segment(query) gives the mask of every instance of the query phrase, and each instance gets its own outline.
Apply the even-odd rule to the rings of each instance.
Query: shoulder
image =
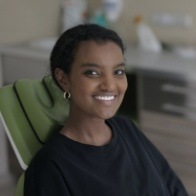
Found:
[[[36,154],[31,162],[30,167],[33,163],[35,165],[39,165],[39,167],[45,167],[46,163],[55,162],[53,161],[58,160],[62,153],[62,149],[63,143],[61,140],[61,139],[57,133],[50,141],[49,141],[45,144],[44,145]]]
[[[135,145],[137,142],[137,144],[146,148],[154,148],[154,146],[152,143],[146,136],[138,127],[130,118],[123,116],[116,116],[108,120],[111,125],[113,129],[115,129],[119,136],[120,136],[124,137],[127,141],[132,142],[134,141]]]
[[[153,161],[161,163],[164,159],[160,152],[159,151],[155,146],[141,130],[128,118],[126,117],[118,116],[113,118],[109,121],[113,126],[118,133],[119,136],[125,141],[133,146],[138,147],[135,149],[141,149],[141,152],[143,152],[149,156]]]
[[[148,155],[155,165],[167,165],[168,163],[160,152],[156,147],[149,139],[145,134],[145,133],[140,130],[129,118],[120,116],[116,116],[118,117],[114,117],[111,121],[112,123],[117,125],[118,136],[119,135],[121,135],[124,139],[124,140],[137,146],[138,150],[140,147],[144,153]]]
[[[25,195],[60,195],[63,193],[67,193],[62,195],[70,195],[65,182],[64,183],[63,169],[65,168],[63,160],[62,162],[63,152],[61,148],[63,145],[59,145],[59,142],[62,143],[58,136],[58,135],[46,144],[44,146],[36,155],[31,162],[29,166],[25,172],[25,176],[24,189]]]
[[[50,172],[50,174],[54,173],[58,174],[58,168],[61,163],[60,159],[61,161],[62,153],[61,148],[62,144],[60,144],[61,142],[59,139],[58,134],[55,136],[39,150],[32,160],[27,169],[25,172],[25,178],[29,179],[27,180],[28,182],[30,178],[38,180],[37,179],[41,176],[47,176]]]

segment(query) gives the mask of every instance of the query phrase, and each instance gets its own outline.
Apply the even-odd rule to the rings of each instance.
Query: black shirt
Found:
[[[25,183],[24,192],[26,196],[171,196],[186,196],[187,194],[182,184],[167,162],[157,149],[153,145],[137,128],[132,122],[123,117],[115,117],[106,121],[111,128],[113,133],[113,138],[109,144],[102,146],[95,146],[83,144],[72,140],[61,134],[57,134],[49,143],[44,146],[36,156],[28,168],[25,174]]]

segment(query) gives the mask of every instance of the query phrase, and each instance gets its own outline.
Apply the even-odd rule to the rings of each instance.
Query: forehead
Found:
[[[117,44],[112,41],[84,41],[80,42],[77,48],[76,48],[74,57],[75,59],[77,58],[84,57],[86,58],[92,56],[97,56],[101,55],[103,57],[109,54],[113,55],[112,54],[116,55],[119,54],[119,56],[123,56],[123,53],[121,49]]]

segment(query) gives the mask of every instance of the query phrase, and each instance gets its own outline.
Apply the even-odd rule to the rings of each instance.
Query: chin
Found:
[[[100,116],[101,118],[106,120],[112,118],[114,115],[115,117],[116,112],[112,113],[107,113],[103,114]]]

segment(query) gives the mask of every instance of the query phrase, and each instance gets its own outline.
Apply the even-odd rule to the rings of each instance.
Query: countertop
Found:
[[[187,79],[196,80],[196,58],[184,57],[174,53],[170,52],[164,52],[156,53],[148,51],[141,50],[129,45],[127,48],[125,55],[128,73],[129,71],[136,72],[155,72],[178,75]],[[17,45],[0,47],[0,51],[1,55],[8,55],[25,57],[34,58],[40,60],[49,61],[50,51],[51,53],[51,48],[46,49],[26,44]]]

